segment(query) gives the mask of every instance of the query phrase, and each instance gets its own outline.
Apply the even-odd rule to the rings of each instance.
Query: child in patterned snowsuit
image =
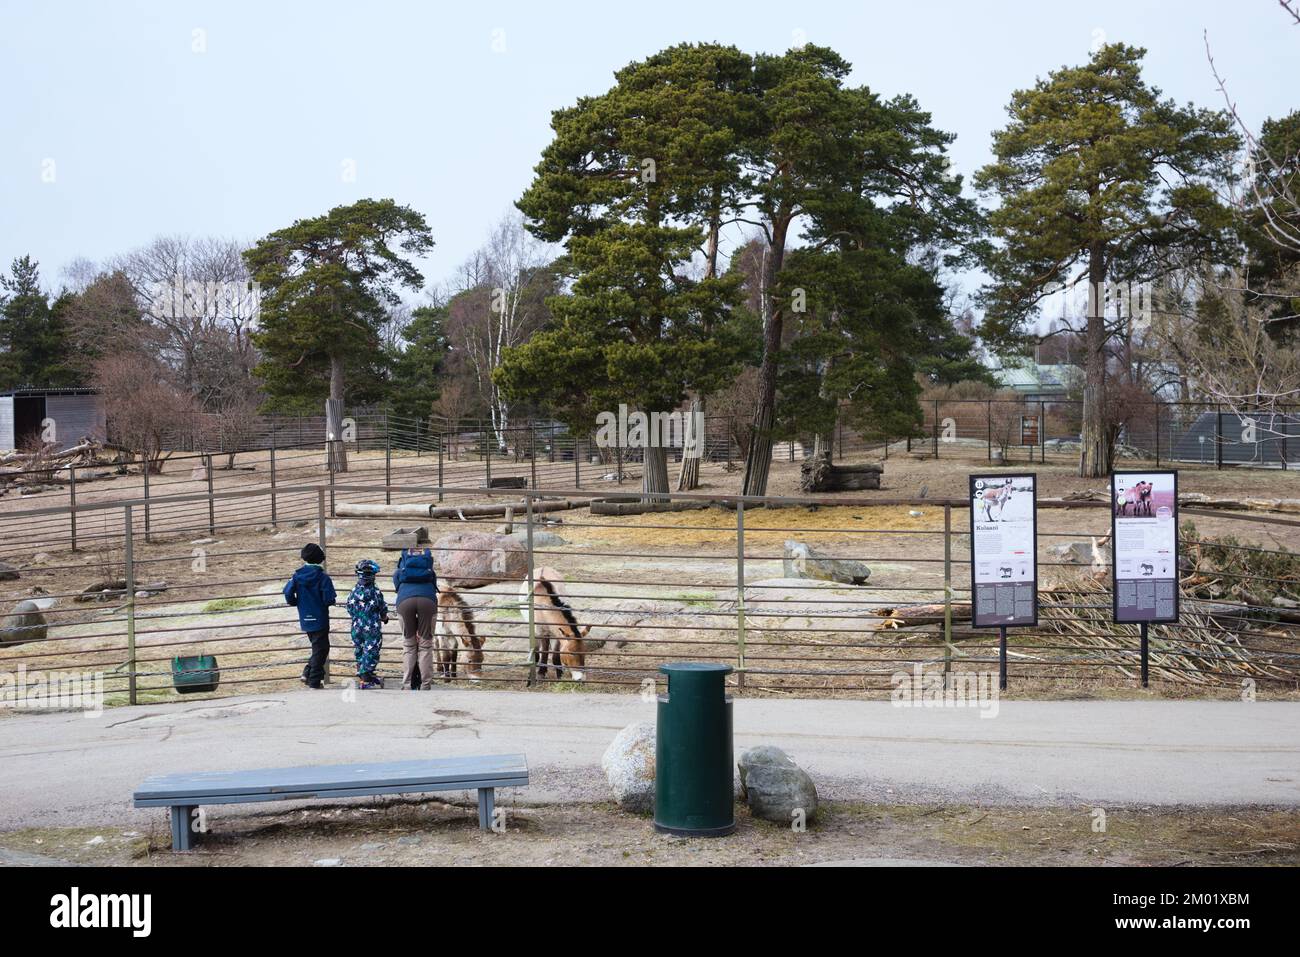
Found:
[[[382,592],[375,584],[375,577],[379,571],[379,565],[372,560],[362,559],[355,567],[358,582],[350,594],[346,603],[346,609],[352,620],[351,633],[355,654],[359,684],[361,689],[382,688],[384,683],[375,673],[379,660],[382,647],[382,625],[388,623],[388,608]]]

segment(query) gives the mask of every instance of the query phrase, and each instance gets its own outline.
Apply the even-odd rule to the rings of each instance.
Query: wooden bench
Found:
[[[190,850],[194,836],[192,814],[197,807],[205,805],[334,798],[462,790],[477,790],[479,826],[484,830],[491,829],[496,787],[523,787],[529,783],[525,755],[493,755],[395,762],[174,774],[150,777],[134,794],[134,807],[169,807],[171,812],[172,846],[174,851]]]

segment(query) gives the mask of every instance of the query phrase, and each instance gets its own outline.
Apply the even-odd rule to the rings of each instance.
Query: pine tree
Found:
[[[1106,418],[1106,344],[1109,337],[1103,313],[1106,283],[1146,283],[1190,261],[1225,261],[1232,242],[1233,215],[1219,200],[1215,191],[1230,179],[1232,158],[1240,143],[1223,113],[1177,105],[1143,80],[1140,66],[1146,50],[1119,44],[1101,46],[1085,66],[1060,68],[1030,89],[1015,91],[1008,107],[1010,122],[992,137],[996,161],[977,172],[976,186],[1000,202],[988,217],[999,246],[986,259],[992,281],[982,294],[987,313],[980,332],[1005,352],[1024,346],[1038,301],[1055,291],[1085,281],[1090,292],[1085,339],[1085,378],[1080,476],[1097,477],[1110,472],[1116,429]]]

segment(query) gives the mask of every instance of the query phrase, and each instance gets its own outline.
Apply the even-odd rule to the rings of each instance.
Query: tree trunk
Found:
[[[669,487],[666,450],[661,446],[649,445],[644,449],[643,467],[643,502],[668,501],[667,494]]]
[[[1109,474],[1112,462],[1112,435],[1107,421],[1106,382],[1106,341],[1103,286],[1105,279],[1105,262],[1101,245],[1095,242],[1090,250],[1088,310],[1085,341],[1085,374],[1079,472],[1080,477],[1096,478]]]
[[[344,361],[342,356],[337,354],[330,357],[330,388],[329,399],[326,404],[326,419],[327,457],[328,465],[333,472],[346,472],[348,468],[346,450],[343,440]]]
[[[759,496],[766,494],[771,462],[777,386],[778,363],[782,342],[784,307],[771,296],[783,261],[786,230],[789,223],[777,222],[773,226],[772,240],[767,267],[764,271],[764,285],[762,301],[767,312],[764,328],[764,348],[759,377],[759,403],[754,416],[741,494]]]
[[[707,427],[705,423],[706,397],[700,396],[692,400],[687,414],[688,420],[683,432],[688,432],[693,428],[692,423],[699,421],[702,425],[701,433],[696,436],[696,455],[690,456],[684,442],[682,462],[677,485],[677,491],[690,491],[699,487],[699,471],[701,458],[707,453]]]
[[[709,231],[706,243],[705,259],[706,263],[705,279],[716,278],[719,248],[722,187],[714,186],[710,210]],[[684,454],[677,486],[677,491],[690,491],[698,488],[700,459],[707,451],[707,426],[697,437],[697,456],[691,457]],[[706,397],[701,395],[693,399],[688,414],[692,416],[690,421],[694,423],[696,414],[703,426],[706,409]],[[711,334],[713,329],[706,326],[706,335]]]

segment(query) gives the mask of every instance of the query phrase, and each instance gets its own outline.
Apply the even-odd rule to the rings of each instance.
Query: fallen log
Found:
[[[876,626],[876,630],[894,629],[919,625],[941,623],[945,621],[947,608],[951,607],[951,620],[955,622],[970,620],[972,613],[970,601],[955,601],[949,606],[940,603],[889,608],[871,609],[870,614],[885,619]]]
[[[334,510],[339,517],[375,518],[404,517],[439,518],[455,518],[504,517],[510,509],[516,514],[527,509],[526,502],[491,504],[474,504],[459,506],[450,505],[438,506],[431,504],[402,504],[388,505],[339,502]],[[534,502],[531,509],[535,513],[539,513],[583,507],[588,503],[565,500],[544,500]]]
[[[834,465],[827,456],[820,456],[803,463],[801,467],[800,489],[805,492],[822,492],[879,490],[883,466],[878,464]]]

